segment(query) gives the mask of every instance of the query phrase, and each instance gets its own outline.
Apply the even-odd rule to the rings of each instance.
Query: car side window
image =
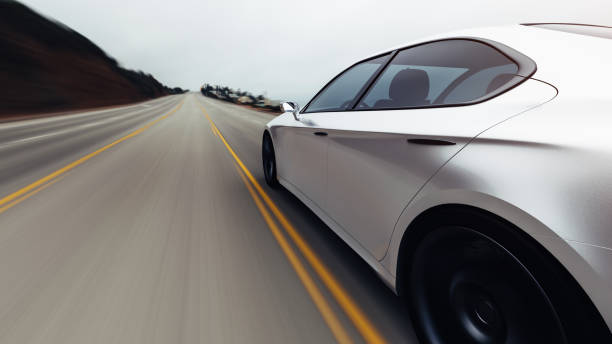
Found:
[[[510,84],[518,70],[518,64],[494,48],[483,43],[465,39],[454,39],[428,43],[403,50],[397,54],[357,105],[356,109],[394,109],[471,103],[498,93]]]
[[[511,80],[519,68],[514,64],[510,63],[505,65],[497,66],[484,69],[472,74],[459,83],[456,87],[452,89],[444,99],[444,104],[463,103],[476,99],[496,90],[507,82]]]
[[[389,54],[369,60],[355,65],[348,69],[338,76],[321,91],[308,105],[304,112],[344,111],[351,106],[356,97],[380,68],[387,59]]]

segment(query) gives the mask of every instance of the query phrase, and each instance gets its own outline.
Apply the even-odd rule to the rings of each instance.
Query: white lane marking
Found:
[[[0,143],[0,149],[22,144],[39,141],[53,137],[81,131],[85,129],[104,125],[125,120],[126,117],[130,117],[145,113],[149,110],[147,109],[141,109],[138,111],[134,111],[104,119],[70,127],[66,129],[56,131],[49,133],[28,137],[2,143]]]
[[[132,105],[128,105],[124,107],[117,107],[109,109],[88,111],[81,113],[76,113],[40,118],[28,119],[12,122],[0,123],[0,130],[6,130],[49,123],[51,123],[68,119],[78,119],[99,114],[113,111],[128,110],[134,108],[139,108],[144,104],[136,104]],[[169,95],[167,99],[161,98],[151,100],[147,103],[155,103],[153,106],[162,106],[171,102],[175,98]],[[155,102],[160,101],[159,105]]]

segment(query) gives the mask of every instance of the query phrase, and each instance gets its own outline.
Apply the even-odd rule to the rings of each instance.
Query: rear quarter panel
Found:
[[[558,97],[552,101],[503,123],[481,134],[445,165],[417,196],[400,217],[388,253],[383,262],[389,271],[396,271],[398,251],[403,232],[414,218],[427,209],[442,204],[466,204],[489,211],[513,223],[539,242],[565,266],[592,299],[612,329],[612,230],[612,134],[612,101],[604,94],[588,98],[578,94],[564,94],[561,88]]]

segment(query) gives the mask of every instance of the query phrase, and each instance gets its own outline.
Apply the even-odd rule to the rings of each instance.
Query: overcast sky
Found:
[[[90,39],[126,67],[150,73],[167,85],[199,90],[202,83],[220,84],[257,93],[266,91],[269,98],[298,101],[302,105],[332,77],[349,65],[370,54],[428,35],[462,28],[531,22],[573,22],[612,25],[612,0],[493,0],[442,1],[436,0],[414,1],[313,0],[292,2],[288,0],[201,1],[185,0],[24,0],[30,7],[69,26]]]

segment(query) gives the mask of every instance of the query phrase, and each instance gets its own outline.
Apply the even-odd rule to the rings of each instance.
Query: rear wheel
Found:
[[[279,184],[277,178],[276,162],[274,149],[272,141],[269,134],[266,132],[263,137],[262,146],[262,156],[264,175],[266,183],[271,187],[276,188]]]
[[[607,342],[610,338],[610,332],[588,298],[569,274],[546,252],[536,242],[531,242],[509,224],[476,213],[459,215],[459,220],[447,220],[458,215],[451,212],[440,214],[426,225],[412,251],[406,288],[411,314],[416,326],[417,333],[424,343],[548,343]]]
[[[465,227],[441,227],[428,235],[416,252],[412,277],[412,300],[417,305],[415,314],[422,326],[424,336],[428,341],[444,343],[566,343],[565,336],[557,315],[546,294],[535,279],[518,260],[496,242],[480,233]]]

